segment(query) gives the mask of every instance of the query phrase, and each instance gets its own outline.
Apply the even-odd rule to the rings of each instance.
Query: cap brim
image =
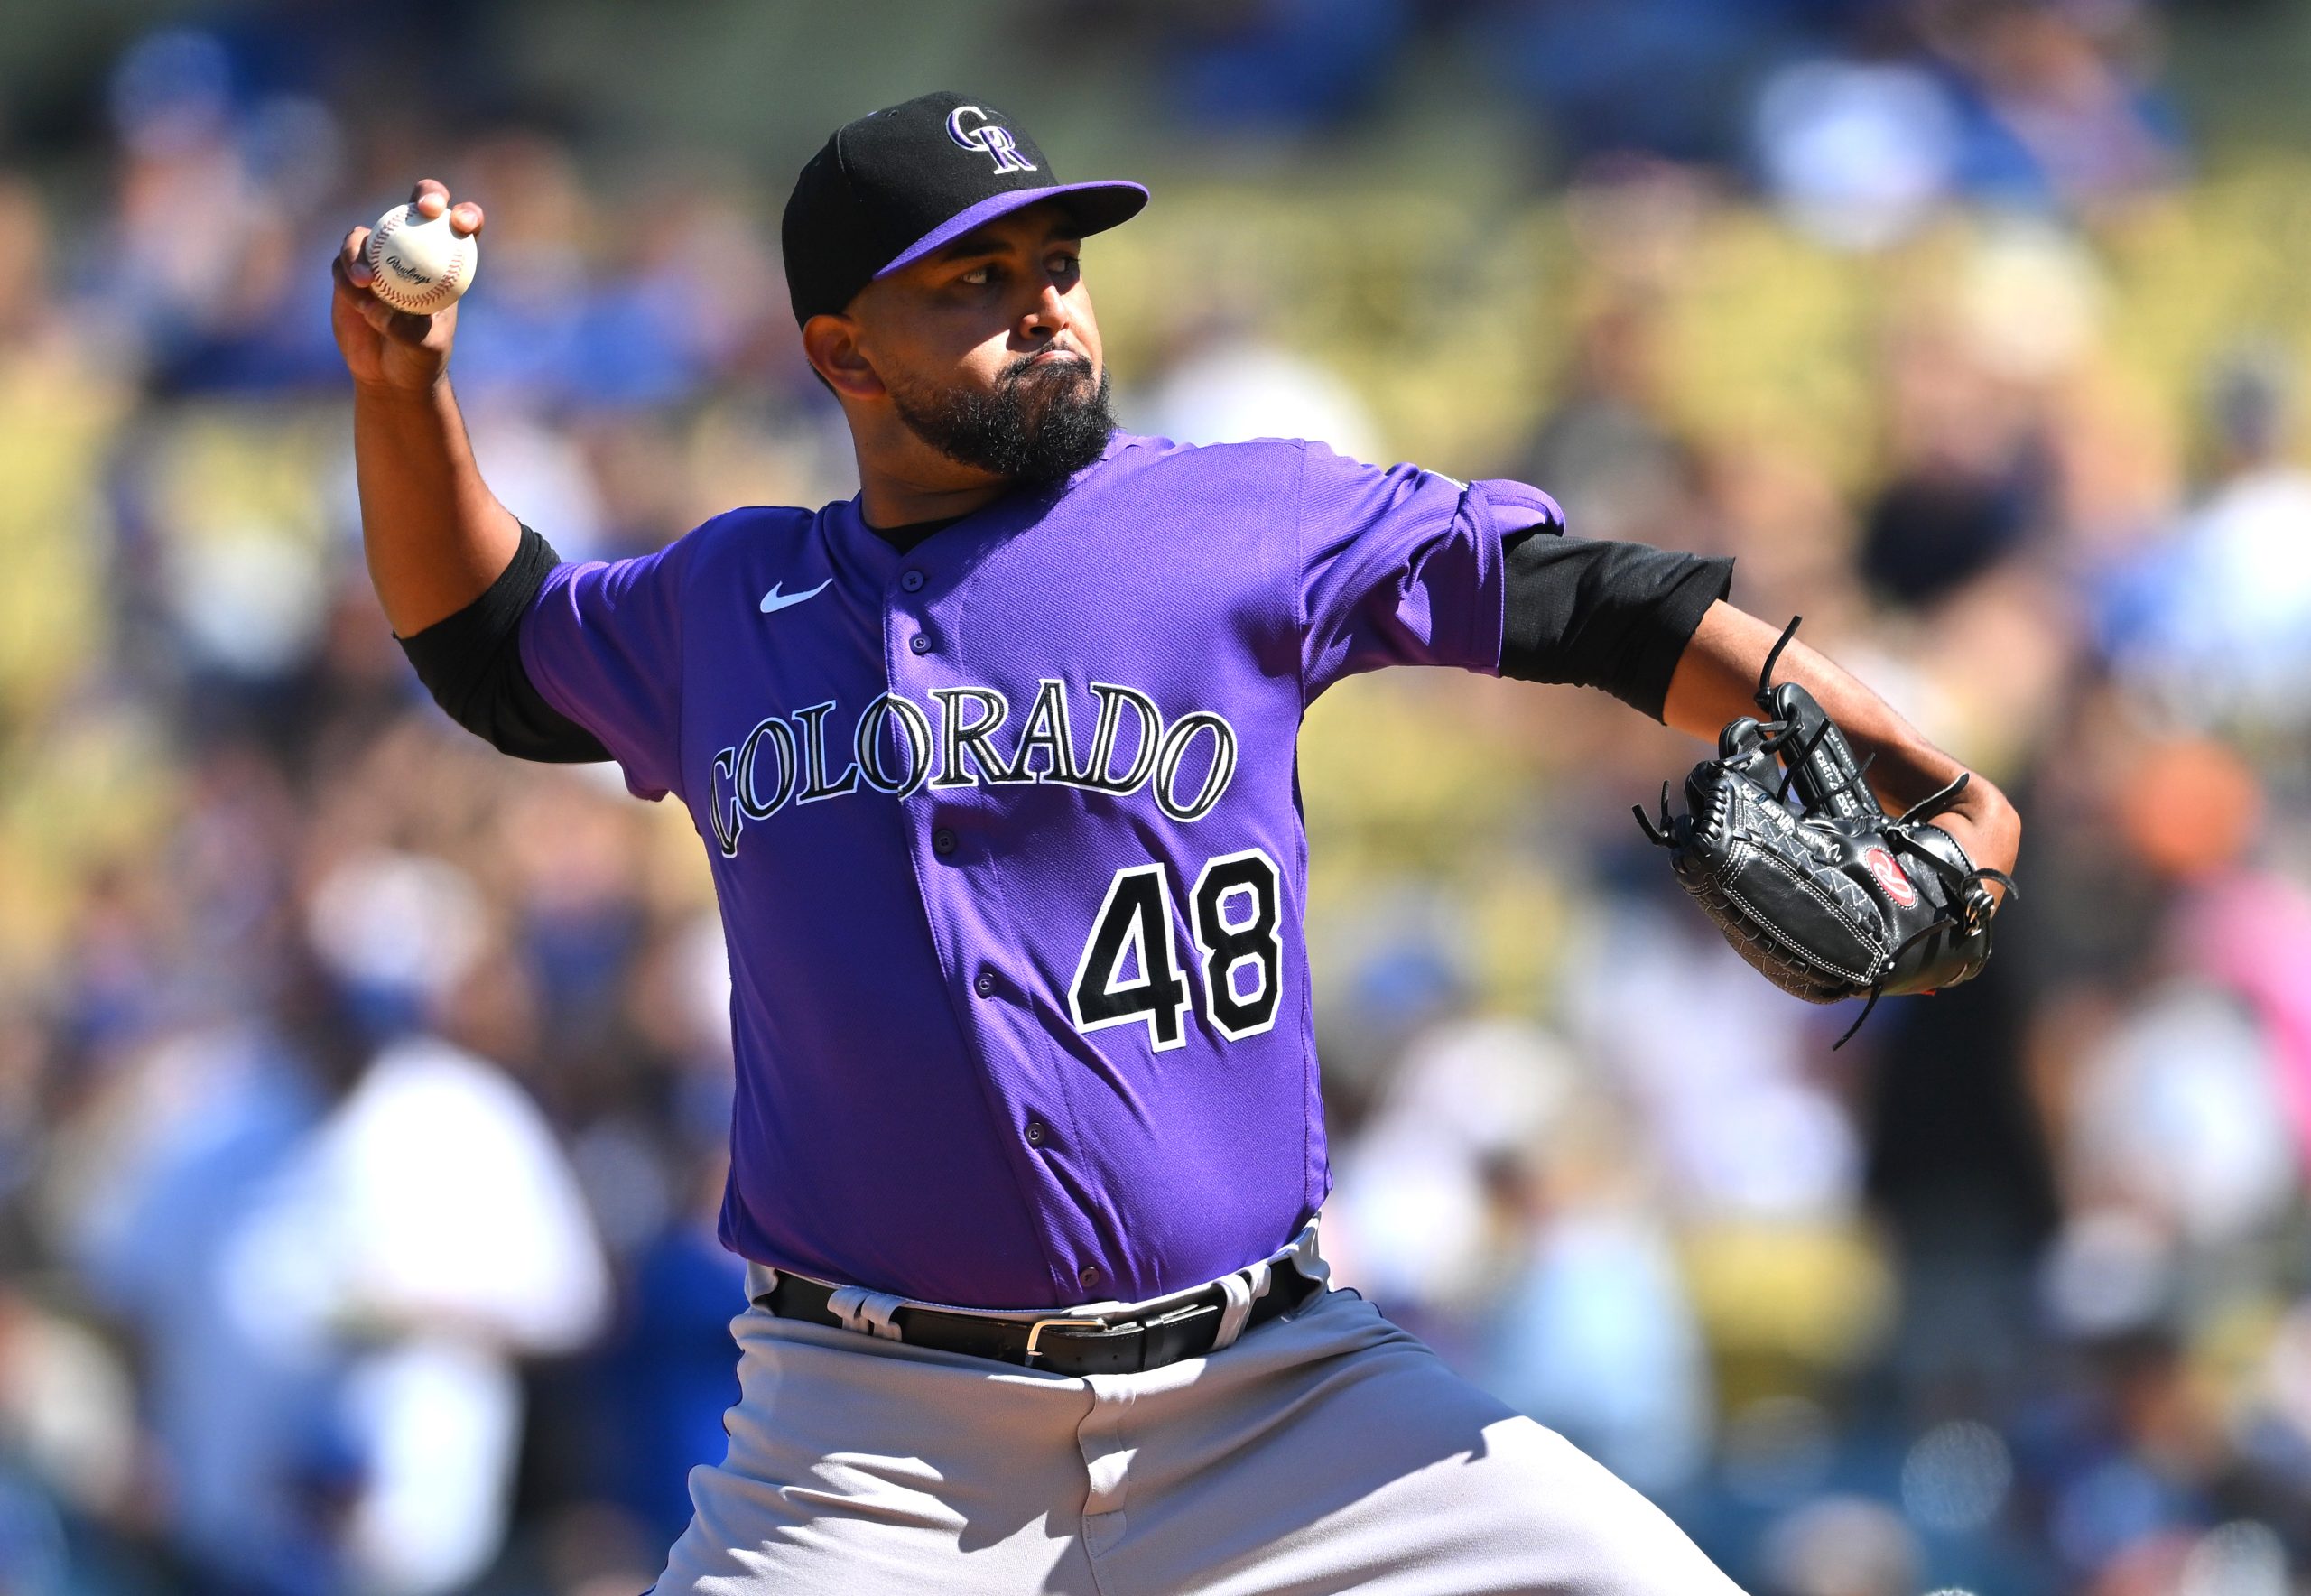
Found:
[[[991,197],[962,210],[914,243],[875,274],[877,278],[890,274],[937,251],[979,227],[1015,211],[1045,200],[1063,200],[1077,219],[1081,236],[1088,236],[1117,226],[1137,215],[1148,201],[1148,190],[1138,183],[1123,181],[1101,181],[1011,190]]]

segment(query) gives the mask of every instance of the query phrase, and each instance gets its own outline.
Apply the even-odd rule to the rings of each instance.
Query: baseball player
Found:
[[[737,1085],[722,1241],[749,1262],[727,1458],[692,1471],[693,1522],[671,1552],[659,1591],[1541,1592],[1689,1596],[1734,1588],[1666,1517],[1558,1437],[1469,1386],[1355,1293],[1328,1289],[1313,1226],[1329,1187],[1302,921],[1306,874],[1294,743],[1306,705],[1341,677],[1389,665],[1434,665],[1598,687],[1703,736],[1746,712],[1776,630],[1725,604],[1730,562],[1567,537],[1552,500],[1527,485],[1368,466],[1295,440],[1195,448],[1118,431],[1080,242],[1137,214],[1147,193],[1128,181],[1063,182],[1026,131],[984,100],[935,93],[844,125],[803,170],[783,218],[784,260],[804,351],[849,424],[861,491],[840,504],[732,509],[642,559],[566,564],[483,485],[446,376],[457,312],[410,318],[371,297],[357,227],[336,262],[335,329],[353,378],[358,477],[371,573],[393,628],[447,712],[506,752],[541,761],[617,760],[633,793],[687,807],[716,883],[730,960]],[[1843,729],[1889,804],[1947,790],[1963,773],[1861,685],[1800,644],[1779,664]],[[1943,809],[1944,832],[1988,869],[2011,865],[2019,825],[1996,790],[1976,779]],[[483,213],[427,181],[414,203],[472,233]]]

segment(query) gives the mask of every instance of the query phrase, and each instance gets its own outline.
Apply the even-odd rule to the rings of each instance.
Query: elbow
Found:
[[[2019,849],[2022,826],[2020,812],[2002,789],[1978,774],[1974,779],[1982,786],[1989,818],[1997,831],[2009,841],[2012,848]]]
[[[2019,857],[2022,830],[2021,813],[2000,788],[1979,773],[1974,771],[1954,812],[1963,818],[1966,835],[1963,840],[1973,863],[2012,875]]]

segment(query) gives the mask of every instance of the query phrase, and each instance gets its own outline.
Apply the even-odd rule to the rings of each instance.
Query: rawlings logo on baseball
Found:
[[[387,212],[372,230],[364,253],[372,275],[370,291],[384,302],[411,314],[432,315],[448,308],[469,287],[478,264],[478,240],[453,229],[446,214],[429,219],[407,204]]]
[[[1871,847],[1863,856],[1864,863],[1884,894],[1898,905],[1906,908],[1915,906],[1918,901],[1917,889],[1889,850],[1882,847]]]

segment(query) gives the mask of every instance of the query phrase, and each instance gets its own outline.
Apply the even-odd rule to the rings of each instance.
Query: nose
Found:
[[[1031,343],[1054,340],[1059,334],[1071,329],[1072,321],[1065,299],[1055,283],[1046,280],[1021,323],[1021,332]]]

